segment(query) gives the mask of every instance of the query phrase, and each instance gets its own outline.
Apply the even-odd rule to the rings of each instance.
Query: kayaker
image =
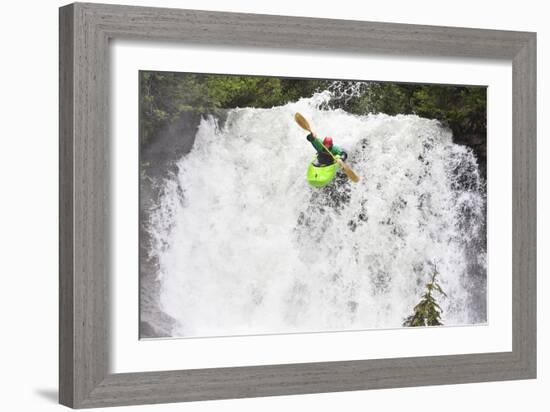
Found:
[[[348,155],[343,149],[338,146],[333,144],[333,140],[332,137],[325,137],[322,142],[317,137],[316,133],[311,133],[307,136],[307,140],[313,145],[317,152],[317,160],[318,164],[322,166],[334,164],[334,160],[332,156],[327,152],[323,146],[324,145],[334,156],[338,156],[344,161],[347,159]]]

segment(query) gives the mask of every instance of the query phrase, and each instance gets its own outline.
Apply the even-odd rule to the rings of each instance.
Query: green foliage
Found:
[[[313,95],[316,91],[328,89],[333,82],[328,80],[304,79],[288,79],[271,77],[197,74],[141,71],[140,76],[140,113],[141,143],[147,142],[164,127],[179,118],[182,113],[190,111],[206,113],[221,109],[240,107],[270,108]],[[352,96],[329,104],[333,108],[338,107],[355,114],[384,113],[391,115],[402,114],[416,114],[423,117],[437,119],[451,128],[456,139],[469,144],[469,136],[476,135],[484,136],[486,132],[486,87],[430,85],[369,82],[360,83],[361,92]],[[359,83],[343,81],[343,85],[356,85]],[[484,157],[484,149],[480,149],[478,155]]]
[[[451,128],[455,136],[461,136],[486,133],[486,88],[477,86],[459,86],[383,83],[369,82],[365,93],[346,102],[346,110],[356,114],[375,113],[385,113],[390,115],[405,114],[416,114],[422,117],[436,119]]]
[[[443,325],[441,318],[442,310],[433,295],[434,291],[446,297],[447,296],[437,281],[438,271],[434,268],[430,282],[426,286],[426,291],[422,296],[421,300],[414,308],[414,313],[405,319],[403,326],[415,327],[422,326],[436,326]]]
[[[204,111],[212,106],[208,94],[208,89],[200,77],[194,74],[183,76],[176,73],[152,72],[140,72],[140,116],[141,138],[142,142],[148,141],[151,136],[167,124],[177,119],[182,112],[191,110]]]
[[[302,97],[309,97],[317,90],[327,87],[329,81],[319,80],[287,79],[268,77],[221,75],[212,75],[180,73],[154,72],[142,71],[140,75],[140,111],[141,143],[148,142],[159,130],[180,117],[183,112],[194,111],[200,113],[206,113],[219,109],[242,107],[268,108],[285,104],[291,101],[295,101]]]

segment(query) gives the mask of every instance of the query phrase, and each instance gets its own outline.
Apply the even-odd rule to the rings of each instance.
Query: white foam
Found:
[[[475,324],[482,317],[471,304],[470,292],[474,286],[472,267],[480,268],[485,276],[485,251],[476,249],[472,260],[473,246],[483,234],[485,198],[474,156],[469,149],[452,143],[451,133],[436,122],[415,116],[353,115],[340,110],[320,110],[319,106],[328,98],[326,93],[273,109],[233,109],[221,129],[212,117],[201,122],[192,151],[179,161],[177,176],[166,182],[164,193],[150,223],[150,231],[156,241],[152,253],[159,258],[162,289],[160,297],[161,309],[178,321],[171,334],[176,337],[212,336],[400,327],[420,298],[430,277],[427,262],[436,262],[447,298],[439,297],[445,325]],[[293,114],[300,111],[321,135],[329,135],[350,154],[349,163],[362,178],[358,184],[334,182],[332,188],[320,190],[310,187],[305,179],[306,167],[314,152],[303,131],[294,123]],[[457,182],[465,176],[455,170],[467,171],[468,186]]]

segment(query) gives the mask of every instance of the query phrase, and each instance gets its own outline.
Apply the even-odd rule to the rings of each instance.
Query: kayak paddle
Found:
[[[355,182],[355,183],[359,181],[359,177],[344,161],[339,158],[336,158],[332,152],[321,142],[323,147],[340,166],[351,181]],[[298,111],[295,115],[295,120],[299,126],[313,134],[313,132],[308,122]]]

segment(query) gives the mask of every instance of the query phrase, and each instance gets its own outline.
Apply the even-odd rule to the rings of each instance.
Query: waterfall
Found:
[[[412,115],[352,115],[340,109],[326,109],[332,93],[326,92],[272,109],[231,109],[222,127],[214,116],[202,119],[192,149],[177,162],[177,172],[166,180],[147,227],[154,244],[149,253],[158,261],[159,308],[175,320],[170,336],[183,337],[349,330],[402,327],[403,319],[412,313],[433,273],[429,270],[436,265],[441,285],[448,296],[439,298],[444,325],[459,325],[486,322],[485,293],[478,293],[486,276],[485,215],[485,191],[472,150],[453,143],[451,132],[435,121]],[[309,186],[305,177],[308,163],[314,156],[314,150],[292,118],[298,110],[309,120],[320,137],[329,136],[349,153],[348,164],[362,177],[358,184],[352,183],[340,172],[332,184],[320,190]]]

